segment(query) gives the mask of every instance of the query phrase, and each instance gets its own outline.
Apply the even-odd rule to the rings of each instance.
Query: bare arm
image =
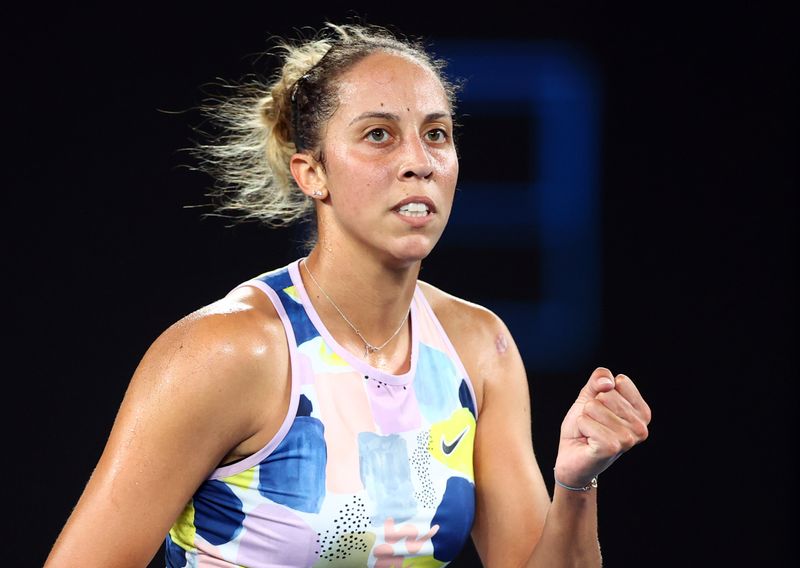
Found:
[[[486,568],[524,566],[531,568],[599,567],[602,563],[597,534],[597,516],[596,489],[573,491],[556,486],[551,504],[532,450],[527,382],[520,356],[503,323],[498,320],[488,324],[497,331],[496,353],[489,355],[478,369],[483,384],[484,400],[476,441],[476,481],[479,503],[472,537]],[[630,379],[622,374],[614,378],[608,369],[598,368],[591,376],[563,421],[555,473],[561,482],[573,487],[583,487],[626,451],[646,438],[650,411]]]
[[[597,533],[596,489],[576,493],[556,486],[551,501],[533,451],[528,385],[523,363],[511,336],[502,321],[490,312],[454,299],[442,300],[440,291],[426,289],[438,307],[437,313],[448,331],[475,385],[480,408],[474,455],[477,501],[472,538],[486,568],[524,568],[597,567],[602,564]],[[573,487],[584,486],[625,451],[646,438],[650,411],[630,379],[621,374],[615,378],[607,369],[599,368],[592,374],[562,423],[556,473],[560,481]]]
[[[521,567],[541,537],[550,504],[549,496],[533,451],[531,436],[531,419],[528,388],[523,365],[513,341],[502,323],[487,313],[482,324],[484,347],[481,361],[474,361],[469,371],[474,381],[480,383],[483,398],[478,421],[474,456],[477,495],[476,516],[472,534],[473,541],[484,565],[488,567]]]
[[[589,487],[592,479],[604,471],[623,453],[647,438],[651,412],[632,381],[625,375],[613,376],[608,369],[598,368],[592,374],[562,422],[558,456],[556,460],[555,475],[561,482],[571,487]],[[542,536],[527,566],[532,567],[555,566],[601,566],[601,559],[597,535],[596,490],[574,491],[555,486],[553,503],[550,507]]]
[[[211,309],[185,319],[168,330],[151,346],[132,378],[103,453],[79,501],[52,550],[45,566],[49,568],[89,566],[120,567],[145,567],[158,549],[170,527],[196,489],[232,450],[241,449],[261,435],[263,427],[253,401],[269,396],[270,385],[255,379],[274,370],[272,357],[277,353],[277,365],[281,362],[281,349],[265,349],[263,340],[253,341],[242,330],[253,324],[252,310],[246,305],[223,301]],[[274,396],[274,400],[281,403],[283,396]]]

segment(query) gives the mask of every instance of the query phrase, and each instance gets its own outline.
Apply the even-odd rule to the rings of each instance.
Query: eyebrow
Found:
[[[390,121],[394,121],[396,122],[400,121],[400,116],[396,114],[387,112],[365,112],[353,119],[349,125],[351,125],[361,120],[372,118],[378,118]],[[425,122],[428,122],[444,118],[452,118],[451,113],[445,112],[433,112],[435,113],[430,113],[425,116]]]

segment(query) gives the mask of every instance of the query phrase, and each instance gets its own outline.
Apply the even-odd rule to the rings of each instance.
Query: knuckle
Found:
[[[594,399],[603,403],[611,402],[615,394],[619,394],[614,390],[606,392],[598,393]]]
[[[597,413],[601,408],[603,406],[602,402],[601,402],[596,399],[591,399],[585,403],[584,407],[584,411],[588,414],[592,415]]]

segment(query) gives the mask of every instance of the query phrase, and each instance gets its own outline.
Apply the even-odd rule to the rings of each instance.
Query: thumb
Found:
[[[615,380],[610,370],[603,367],[598,367],[591,375],[588,381],[581,391],[579,398],[585,401],[594,399],[599,393],[612,391],[615,387]]]

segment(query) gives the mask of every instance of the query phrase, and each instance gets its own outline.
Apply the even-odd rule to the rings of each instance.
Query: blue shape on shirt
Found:
[[[301,416],[310,417],[313,411],[313,406],[311,402],[305,394],[301,394],[299,400],[296,416]]]
[[[324,425],[315,417],[297,415],[288,433],[271,455],[259,467],[259,482],[258,489],[261,495],[275,502],[296,510],[311,513],[319,512],[325,493],[325,475],[327,460],[327,448],[324,438]],[[301,398],[301,407],[306,409],[311,407],[310,400],[306,407]]]
[[[439,524],[440,529],[431,539],[434,549],[434,558],[445,563],[454,560],[460,552],[470,533],[474,518],[475,497],[474,492],[474,485],[466,479],[459,477],[451,477],[447,482],[444,495],[431,522],[431,526]]]
[[[297,346],[299,346],[306,342],[319,336],[320,334],[309,318],[302,304],[297,303],[286,294],[281,291],[279,295],[290,319]]]
[[[279,270],[262,275],[259,279],[266,284],[276,292],[290,320],[296,343],[299,346],[307,341],[320,335],[310,320],[302,304],[297,301],[284,292],[285,289],[294,285],[287,267]]]
[[[213,545],[219,545],[233,540],[241,529],[245,515],[242,510],[242,502],[233,492],[229,486],[220,480],[209,480],[203,483],[202,490],[198,491],[193,501],[197,534]]]
[[[165,544],[165,552],[166,568],[185,568],[187,563],[185,552],[183,548],[173,542],[171,538],[167,536]]]
[[[462,406],[468,409],[472,413],[473,417],[477,420],[477,415],[476,410],[474,406],[472,396],[470,392],[469,387],[465,379],[462,379],[459,389],[459,398]]]
[[[409,519],[416,513],[417,502],[414,496],[414,488],[411,478],[406,441],[396,433],[384,436],[369,432],[359,432],[358,437],[360,478],[369,496],[376,506],[371,520],[373,525],[380,525],[390,516],[396,523]]]
[[[456,371],[450,358],[445,353],[420,343],[417,367],[414,382],[414,390],[421,413],[428,422],[433,423],[446,420],[454,408],[461,406],[460,402],[456,397],[456,387],[458,379]]]

